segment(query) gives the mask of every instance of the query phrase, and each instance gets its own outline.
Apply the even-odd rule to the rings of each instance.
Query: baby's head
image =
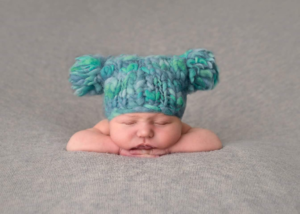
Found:
[[[77,96],[90,95],[99,95],[104,94],[104,110],[107,118],[113,131],[113,139],[121,143],[130,141],[131,142],[128,146],[136,145],[136,141],[141,142],[144,134],[147,143],[151,141],[156,146],[160,148],[165,145],[172,144],[177,138],[181,136],[181,119],[184,113],[186,107],[187,95],[199,90],[210,90],[214,88],[219,81],[219,71],[212,52],[202,49],[191,49],[181,55],[167,56],[159,55],[155,56],[140,57],[136,55],[125,55],[104,57],[99,55],[86,55],[76,58],[76,63],[71,67],[69,80]],[[135,122],[135,125],[128,125],[128,122]],[[168,124],[164,125],[157,125],[163,122]],[[139,138],[133,135],[139,133]],[[136,116],[134,119],[129,116]]]
[[[171,116],[160,113],[127,113],[115,117],[109,122],[110,130],[110,136],[113,141],[120,147],[127,150],[132,149],[140,145],[149,146],[153,148],[163,149],[168,148],[173,145],[178,141],[181,136],[182,128],[182,124],[180,119],[175,116]]]

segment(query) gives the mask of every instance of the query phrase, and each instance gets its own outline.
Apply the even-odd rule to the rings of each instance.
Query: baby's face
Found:
[[[163,149],[168,148],[178,142],[181,136],[182,130],[182,125],[181,120],[177,117],[173,116],[169,116],[161,113],[129,113],[120,115],[114,118],[109,122],[110,130],[110,136],[113,142],[121,148],[128,150],[132,149],[141,145],[151,146],[152,148]]]

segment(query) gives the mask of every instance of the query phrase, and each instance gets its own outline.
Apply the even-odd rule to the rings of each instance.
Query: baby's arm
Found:
[[[100,122],[92,128],[80,131],[75,133],[70,139],[67,145],[66,149],[69,151],[84,151],[93,152],[108,153],[119,154],[119,148],[111,139],[109,135],[109,128],[107,125],[107,120],[103,120]]]
[[[222,144],[219,138],[211,131],[206,129],[196,128],[190,128],[186,134],[183,134],[177,143],[168,149],[169,153],[184,152],[198,152],[207,151],[218,150],[222,148]]]

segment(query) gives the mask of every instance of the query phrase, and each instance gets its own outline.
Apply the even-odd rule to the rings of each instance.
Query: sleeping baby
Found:
[[[76,58],[76,63],[71,67],[69,80],[77,96],[90,95],[99,95],[104,94],[104,111],[107,119],[102,120],[92,128],[76,132],[70,139],[66,147],[67,151],[83,151],[109,153],[127,156],[142,157],[157,157],[167,154],[182,152],[196,152],[217,150],[222,148],[222,144],[216,134],[209,130],[200,128],[193,128],[181,121],[184,112],[186,107],[187,95],[199,90],[209,90],[214,88],[219,80],[219,72],[212,52],[202,49],[191,49],[182,55],[176,56],[156,56],[140,57],[136,55],[122,55],[115,57],[110,56],[106,58],[98,55],[86,55]]]

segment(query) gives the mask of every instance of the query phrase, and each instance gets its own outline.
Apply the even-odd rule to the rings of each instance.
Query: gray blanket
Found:
[[[256,1],[199,1],[195,0],[175,1],[140,1],[136,0],[120,1],[101,0],[75,1],[46,0],[10,1],[1,1],[0,14],[0,65],[0,213],[7,214],[56,213],[186,213],[255,214],[262,213],[295,214],[300,212],[300,108],[300,71],[300,48],[299,1]],[[218,135],[224,145],[221,150],[207,152],[170,154],[154,159],[127,157],[104,153],[86,152],[66,152],[65,147],[70,137],[77,131],[90,128],[104,118],[101,96],[79,98],[73,95],[68,79],[68,70],[77,56],[88,54],[118,55],[122,54],[155,55],[179,55],[192,48],[204,48],[214,52],[220,71],[220,82],[214,90],[189,95],[183,121],[191,126],[210,129]]]

